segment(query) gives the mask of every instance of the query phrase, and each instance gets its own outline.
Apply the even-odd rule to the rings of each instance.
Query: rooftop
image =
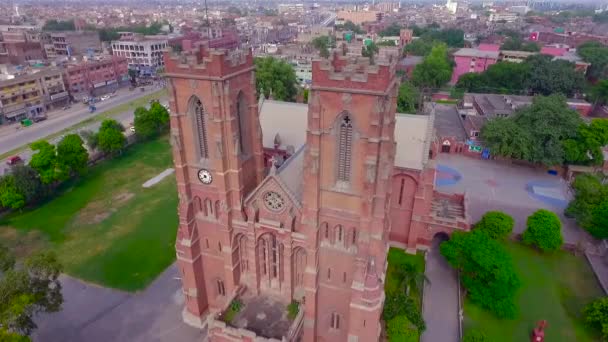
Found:
[[[470,48],[461,48],[452,55],[457,56],[467,57],[488,58],[492,58],[497,59],[500,53],[499,51],[484,51],[476,49]]]
[[[428,115],[406,114],[396,113],[395,138],[397,145],[395,160],[395,166],[418,170],[422,170],[428,158],[428,154],[432,133],[433,117]]]
[[[282,302],[276,298],[264,295],[254,295],[247,292],[239,298],[244,306],[233,319],[230,324],[235,327],[245,329],[254,332],[257,336],[261,336],[281,340],[283,336],[286,336],[292,323],[287,316],[287,303]]]
[[[466,135],[457,109],[453,106],[438,104],[435,107],[435,114],[434,127],[438,137],[455,137],[459,141],[466,141]]]
[[[303,189],[303,177],[305,149],[305,145],[299,148],[290,158],[285,161],[277,171],[279,177],[283,183],[301,204],[302,199]]]
[[[270,100],[262,100],[259,106],[260,122],[263,134],[263,146],[266,148],[274,148],[275,138],[278,136],[281,143],[279,147],[284,149],[288,146],[293,146],[294,150],[297,150],[306,143],[306,133],[308,114],[308,104],[286,102]]]

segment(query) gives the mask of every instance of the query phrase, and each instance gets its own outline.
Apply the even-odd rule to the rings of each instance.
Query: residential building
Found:
[[[530,56],[537,54],[536,52],[519,51],[507,50],[501,50],[499,56],[499,61],[509,62],[516,63],[520,63]]]
[[[464,48],[460,49],[453,54],[455,63],[451,80],[451,84],[456,84],[462,74],[473,72],[474,73],[480,73],[486,70],[490,66],[498,62],[500,51],[499,53],[498,49],[489,51],[484,49]]]
[[[32,30],[14,30],[12,31],[0,31],[0,64],[6,63],[15,64],[24,64],[30,61],[45,59],[40,39],[40,32]]]
[[[184,321],[195,326],[207,326],[209,341],[248,341],[272,339],[286,341],[377,341],[380,334],[388,244],[404,247],[411,252],[428,247],[435,236],[470,229],[463,195],[446,195],[434,191],[435,167],[429,156],[433,134],[433,115],[396,114],[395,62],[378,58],[372,66],[367,58],[332,55],[332,59],[313,59],[309,104],[290,103],[256,98],[252,51],[208,50],[203,44],[177,55],[165,51],[166,76],[169,87],[171,114],[171,138],[179,197],[179,227],[176,240],[177,261],[185,297]],[[246,306],[231,323],[222,321],[220,317],[236,297]],[[298,301],[299,312],[293,321],[286,320],[283,311],[291,301]]]
[[[63,56],[79,56],[101,52],[101,42],[99,38],[99,34],[95,31],[64,31],[60,32],[50,32],[50,43],[44,44],[44,47],[47,58],[52,59]]]
[[[278,6],[278,10],[279,14],[294,13],[298,13],[303,14],[306,10],[306,6],[302,3],[289,3],[287,4],[279,4]]]
[[[566,32],[562,33],[550,32],[540,32],[536,31],[530,33],[530,40],[545,44],[562,44],[576,47],[586,42],[591,41],[596,41],[604,45],[608,45],[608,36],[596,35],[579,32]]]
[[[158,68],[162,68],[165,65],[162,57],[162,52],[168,45],[168,39],[163,36],[146,36],[134,34],[128,36],[124,36],[120,40],[114,41],[111,44],[113,55],[123,57],[127,59],[129,69],[138,70],[141,75],[150,75],[155,74]]]
[[[343,24],[349,20],[355,24],[360,25],[366,22],[374,22],[379,21],[382,17],[382,12],[376,11],[338,11],[336,18],[336,24]]]
[[[77,99],[90,96],[98,96],[102,94],[114,91],[120,87],[129,84],[128,65],[125,57],[113,56],[95,56],[91,58],[86,57],[80,60],[75,61],[71,61],[65,66],[64,76],[68,89],[73,98]]]
[[[69,100],[69,95],[65,87],[60,69],[52,67],[48,67],[40,70],[34,69],[19,74],[11,75],[12,78],[0,81],[0,123],[15,122],[29,117],[30,118],[38,116],[44,113],[48,110],[66,105]]]
[[[583,61],[581,57],[576,54],[576,49],[572,49],[568,46],[558,44],[553,45],[546,45],[541,48],[540,53],[552,56],[554,56],[554,60],[564,60],[575,64],[575,69],[585,74],[590,64]]]
[[[490,22],[498,22],[511,23],[517,21],[518,17],[519,16],[515,13],[505,12],[494,12],[496,13],[491,13],[488,18],[489,23]]]

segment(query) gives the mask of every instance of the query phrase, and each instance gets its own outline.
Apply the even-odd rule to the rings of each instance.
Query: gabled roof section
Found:
[[[295,151],[305,144],[306,140],[308,112],[308,104],[295,103],[269,100],[261,100],[259,104],[259,112],[260,122],[263,134],[263,147],[268,148],[274,148],[275,138],[278,133],[281,143],[280,148],[284,149],[288,146],[293,146]]]
[[[304,159],[306,145],[304,145],[293,154],[290,158],[285,161],[277,171],[279,177],[283,183],[291,192],[294,197],[300,202],[302,201],[303,187],[303,181]]]

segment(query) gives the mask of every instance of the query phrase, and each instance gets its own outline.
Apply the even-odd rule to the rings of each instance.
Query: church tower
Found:
[[[186,301],[183,318],[191,324],[202,326],[207,311],[214,311],[226,304],[227,299],[237,288],[240,275],[232,249],[233,227],[240,224],[246,226],[247,219],[243,205],[243,198],[261,182],[264,172],[261,128],[259,122],[256,96],[253,57],[250,51],[229,51],[209,49],[201,44],[176,56],[166,51],[164,56],[171,108],[171,138],[179,198],[179,226],[176,244],[177,257]]]
[[[397,87],[394,62],[379,62],[372,66],[368,58],[339,56],[335,53],[332,58],[313,62],[313,77],[309,105],[304,176],[303,214],[302,223],[309,239],[309,248],[315,254],[308,258],[305,303],[304,341],[378,341],[380,332],[380,316],[384,300],[383,288],[388,242],[391,181],[396,146],[394,137]]]

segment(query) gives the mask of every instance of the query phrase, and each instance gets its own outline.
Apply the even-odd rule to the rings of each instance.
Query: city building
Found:
[[[495,12],[490,14],[487,21],[492,22],[496,22],[511,23],[517,21],[518,17],[518,14],[509,12]]]
[[[540,53],[543,54],[553,56],[555,60],[564,60],[570,62],[574,64],[576,70],[586,74],[587,70],[590,65],[589,63],[583,61],[581,57],[576,54],[576,49],[572,49],[568,46],[566,46],[559,44],[555,44],[553,45],[546,45],[541,48]]]
[[[303,14],[306,10],[306,6],[302,3],[290,3],[286,4],[279,4],[278,6],[278,10],[279,14],[298,13]]]
[[[60,32],[50,32],[50,42],[43,45],[47,58],[52,59],[63,56],[79,56],[96,53],[101,51],[101,42],[99,38],[99,34],[95,31],[64,31]]]
[[[15,30],[8,31],[0,31],[0,64],[8,63],[13,64],[24,64],[30,61],[40,60],[44,59],[44,54],[41,43],[39,31],[31,30]]]
[[[178,266],[185,296],[184,320],[193,325],[207,328],[209,341],[376,341],[379,337],[388,244],[404,247],[413,254],[418,248],[427,248],[435,236],[469,229],[465,196],[440,194],[434,190],[435,168],[429,157],[433,135],[433,112],[429,115],[395,114],[398,83],[395,79],[395,63],[378,58],[372,66],[368,58],[342,56],[337,52],[329,59],[315,59],[312,63],[312,82],[308,104],[256,99],[253,54],[249,51],[210,50],[199,44],[195,49],[176,54],[165,52],[165,74],[171,96],[171,137],[179,197],[179,227],[176,242]],[[229,324],[220,319],[235,298],[246,305]],[[296,300],[300,311],[292,321],[286,318],[286,305]]]
[[[498,62],[500,52],[498,50],[499,47],[496,44],[495,49],[489,44],[482,44],[478,49],[470,48],[463,48],[453,53],[455,65],[451,80],[451,84],[456,84],[462,74],[473,72],[474,73],[480,73],[486,70],[489,66]],[[483,45],[488,47],[481,46]]]
[[[163,36],[146,36],[135,34],[123,35],[120,40],[114,41],[111,44],[113,55],[123,57],[127,59],[129,69],[138,70],[141,75],[151,75],[155,74],[158,68],[161,68],[165,65],[162,57],[162,51],[168,46],[168,39]]]
[[[535,31],[530,33],[529,40],[534,41],[545,44],[562,44],[570,46],[576,47],[586,42],[591,41],[596,41],[604,45],[608,45],[608,36],[600,35],[596,35],[580,32],[571,32],[571,31],[560,33],[554,32],[552,31],[544,32]]]
[[[499,56],[499,61],[502,61],[516,63],[520,63],[530,56],[537,54],[536,52],[519,51],[507,50],[501,50]]]
[[[69,95],[65,87],[61,70],[53,67],[46,67],[48,68],[28,70],[19,74],[11,75],[12,78],[0,81],[0,124],[14,122],[27,118],[31,118],[42,115],[48,110],[65,106],[69,101]]]
[[[373,22],[380,21],[382,17],[382,12],[376,11],[338,11],[336,18],[336,24],[343,24],[349,20],[355,24],[360,25],[366,22]]]
[[[114,91],[120,87],[129,84],[128,65],[125,57],[113,56],[96,56],[92,58],[86,57],[80,60],[70,61],[66,66],[64,72],[64,79],[70,93],[74,99],[91,96],[98,96],[102,94]]]
[[[456,14],[458,7],[458,3],[455,1],[447,0],[446,4],[445,6],[449,13],[450,12],[452,14]]]

